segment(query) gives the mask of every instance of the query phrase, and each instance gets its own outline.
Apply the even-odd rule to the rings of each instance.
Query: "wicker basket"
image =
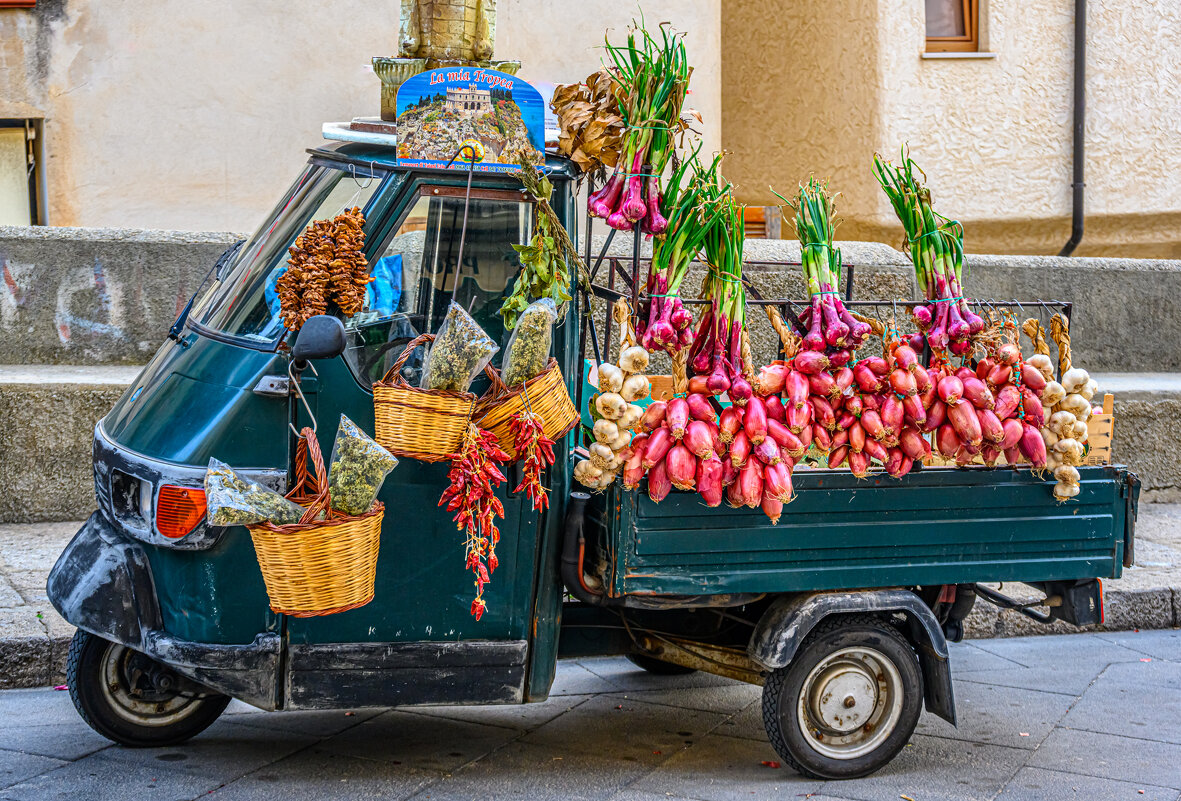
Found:
[[[579,418],[556,360],[551,358],[545,371],[512,390],[505,386],[498,373],[492,368],[485,369],[493,384],[480,401],[476,411],[476,425],[496,435],[502,449],[513,459],[517,458],[510,426],[514,416],[527,407],[541,417],[543,430],[548,439],[556,440],[570,431],[578,422]]]
[[[373,386],[375,413],[375,440],[396,456],[412,458],[427,462],[446,461],[459,451],[476,405],[476,396],[471,393],[446,390],[430,390],[413,387],[401,377],[401,371],[410,354],[419,346],[433,341],[433,335],[423,334],[411,341],[383,378]]]
[[[249,526],[271,607],[274,612],[300,617],[323,616],[361,607],[373,600],[377,560],[384,506],[378,501],[364,515],[352,516],[330,510],[327,474],[319,446],[312,430],[304,427],[296,456],[297,482],[286,498],[308,508],[299,522],[282,526],[266,523]],[[308,470],[309,458],[315,470],[314,479]],[[323,519],[317,519],[322,511],[327,513]]]

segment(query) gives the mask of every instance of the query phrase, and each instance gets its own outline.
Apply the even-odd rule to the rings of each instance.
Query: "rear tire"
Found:
[[[653,675],[670,676],[687,675],[697,672],[696,669],[664,661],[648,655],[629,653],[626,658],[636,666]]]
[[[181,677],[165,666],[133,650],[78,629],[70,643],[67,667],[67,681],[71,698],[80,716],[95,731],[114,742],[131,747],[163,747],[185,742],[211,725],[223,713],[231,698],[208,690]]]
[[[865,776],[888,764],[908,742],[918,722],[923,702],[923,679],[917,656],[910,644],[887,622],[869,616],[844,616],[823,621],[810,633],[790,663],[768,674],[763,691],[763,718],[769,741],[781,758],[802,775],[820,779],[847,779]]]

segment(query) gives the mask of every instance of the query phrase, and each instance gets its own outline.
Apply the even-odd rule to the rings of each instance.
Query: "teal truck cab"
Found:
[[[511,245],[527,243],[533,218],[531,199],[512,175],[400,168],[393,148],[352,143],[321,146],[254,235],[226,253],[137,380],[95,428],[93,458],[97,509],[62,554],[48,580],[48,597],[77,631],[69,651],[69,690],[80,715],[98,732],[126,746],[175,745],[201,732],[236,698],[268,711],[429,704],[519,704],[546,700],[559,657],[621,654],[651,673],[707,671],[764,686],[764,720],[772,744],[789,764],[808,775],[837,778],[865,775],[889,761],[908,741],[923,708],[955,722],[947,640],[962,637],[962,622],[977,595],[1008,602],[977,582],[1023,581],[1044,590],[1049,613],[1026,613],[1081,624],[1100,620],[1099,577],[1117,577],[1130,558],[1137,483],[1125,468],[1084,467],[1078,501],[1057,506],[1041,478],[1016,470],[923,470],[898,481],[882,475],[858,482],[848,472],[817,470],[797,474],[797,497],[774,528],[759,512],[705,508],[694,495],[675,492],[661,504],[616,487],[590,498],[570,485],[579,430],[557,443],[549,511],[537,515],[511,478],[500,490],[505,509],[496,574],[485,592],[488,608],[479,622],[469,615],[472,588],[454,523],[437,505],[448,466],[404,459],[381,490],[385,506],[374,600],[362,608],[319,618],[272,613],[247,529],[211,526],[204,518],[203,476],[211,456],[272,489],[287,491],[293,472],[297,428],[315,423],[327,454],[341,413],[373,431],[373,387],[413,337],[438,327],[452,294],[502,346],[507,338],[497,312],[520,267]],[[288,342],[274,285],[294,238],[310,223],[354,206],[365,212],[366,253],[375,277],[365,310],[342,323],[324,318]],[[554,351],[572,396],[580,399],[590,302],[581,294],[556,329]],[[556,213],[575,234],[575,166],[551,155],[547,163]],[[411,381],[422,364],[412,357],[403,370]]]

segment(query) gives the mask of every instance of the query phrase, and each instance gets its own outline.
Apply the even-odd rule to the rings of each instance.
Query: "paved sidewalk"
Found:
[[[1181,783],[1181,630],[1000,639],[953,646],[952,660],[960,723],[957,729],[925,713],[915,738],[889,766],[868,779],[828,783],[802,779],[778,762],[762,731],[759,688],[703,674],[675,678],[649,676],[620,658],[561,663],[550,701],[522,707],[466,707],[264,714],[236,702],[211,729],[182,747],[136,750],[113,746],[86,727],[73,711],[67,692],[16,689],[0,693],[0,800],[19,801],[76,798],[91,801],[208,799],[212,801],[351,799],[602,799],[648,801],[811,798],[815,801],[912,799],[918,801],[1057,799],[1178,801]]]

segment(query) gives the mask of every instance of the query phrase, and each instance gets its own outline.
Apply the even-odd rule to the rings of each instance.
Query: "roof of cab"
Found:
[[[358,165],[379,165],[388,169],[397,168],[397,155],[395,147],[372,144],[347,142],[326,142],[320,146],[307,149],[311,154],[352,163]],[[568,158],[547,152],[546,157],[546,165],[549,177],[554,178],[576,179],[580,175],[577,165]]]

